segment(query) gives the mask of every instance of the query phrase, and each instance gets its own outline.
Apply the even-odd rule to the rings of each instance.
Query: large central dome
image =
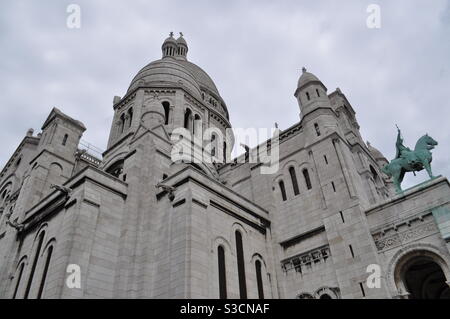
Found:
[[[132,91],[141,86],[153,86],[182,87],[198,99],[209,101],[209,97],[217,101],[213,106],[222,105],[224,115],[228,118],[228,112],[224,102],[220,95],[216,86],[211,78],[205,71],[195,64],[187,60],[187,54],[188,48],[186,42],[182,36],[176,40],[171,36],[165,40],[162,46],[163,55],[162,59],[151,62],[139,71],[132,81],[128,89],[127,93]]]

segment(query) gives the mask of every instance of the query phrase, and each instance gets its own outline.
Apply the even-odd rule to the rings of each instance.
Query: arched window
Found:
[[[192,132],[192,125],[191,120],[192,122],[192,111],[190,109],[186,109],[184,117],[184,128],[191,132]]]
[[[125,114],[122,114],[120,117],[119,132],[122,133],[124,132],[125,124]]]
[[[264,299],[264,290],[263,285],[261,267],[262,269],[261,262],[258,260],[256,260],[255,265],[257,281],[258,295],[259,299]]]
[[[68,134],[65,134],[63,138],[62,145],[65,146],[67,142],[68,136]]]
[[[124,161],[123,160],[119,160],[109,167],[106,171],[106,173],[110,174],[117,178],[121,177],[120,176],[123,172]]]
[[[227,156],[227,145],[225,141],[223,143],[223,163],[226,164]]]
[[[294,194],[294,195],[298,195],[299,193],[299,189],[296,174],[294,167],[290,167],[289,170],[290,175],[291,177],[292,183]]]
[[[245,266],[244,252],[243,249],[242,234],[238,231],[236,231],[235,234],[236,245],[237,259],[238,272],[239,284],[240,298],[242,299],[246,299],[247,297],[246,283]]]
[[[320,299],[332,299],[330,295],[326,294],[324,294],[320,296]]]
[[[50,246],[47,250],[47,254],[44,268],[41,281],[38,292],[37,299],[41,299],[44,287],[45,287],[45,283],[47,275],[50,262],[53,250],[53,246]]]
[[[216,154],[216,135],[214,134],[212,134],[211,139],[211,155],[213,158]]]
[[[378,175],[376,171],[372,165],[370,165],[370,170],[372,174],[372,176],[375,182],[377,182],[378,178]]]
[[[317,136],[320,136],[321,135],[319,125],[316,123],[314,123],[314,126]]]
[[[303,174],[307,188],[309,191],[312,187],[311,182],[308,170],[307,169],[303,169]]]
[[[29,277],[24,296],[24,299],[27,299],[29,294],[33,279],[36,268],[37,262],[39,258],[40,252],[43,242],[45,234],[45,231],[42,231],[39,235],[35,253],[33,260],[31,269]]]
[[[165,119],[165,125],[168,125],[169,123],[170,107],[170,106],[169,102],[163,102],[162,105],[164,109]]]
[[[286,201],[287,199],[285,188],[284,182],[283,181],[279,181],[279,185],[283,201]]]
[[[201,137],[202,135],[202,126],[201,117],[197,114],[195,114],[194,119],[193,132],[195,136]]]
[[[309,92],[306,92],[306,96],[308,101],[310,100],[310,96]]]
[[[16,284],[12,298],[13,299],[15,299],[17,295],[18,289],[20,285],[24,269],[25,265],[25,261],[23,261],[20,265],[18,269],[18,276]]]
[[[219,281],[219,295],[220,299],[226,299],[227,297],[226,276],[225,252],[223,247],[219,245],[218,250],[218,261]]]
[[[133,119],[133,108],[129,108],[128,113],[128,127],[131,127]]]

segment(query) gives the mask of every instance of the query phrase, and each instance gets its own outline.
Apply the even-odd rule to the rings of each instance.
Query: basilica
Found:
[[[450,299],[450,185],[445,177],[440,176],[397,193],[392,181],[382,169],[388,162],[381,152],[362,139],[353,107],[340,88],[330,92],[317,76],[303,69],[292,97],[298,101],[300,117],[286,130],[277,129],[275,136],[254,148],[246,147],[243,155],[229,159],[236,138],[228,133],[232,127],[227,104],[209,75],[188,59],[188,44],[182,35],[176,39],[172,34],[162,43],[162,58],[146,65],[136,74],[123,97],[113,97],[112,109],[114,114],[106,150],[100,155],[81,148],[80,141],[87,127],[57,108],[51,110],[40,131],[28,130],[0,174],[0,299],[76,298],[321,299]],[[179,127],[195,135],[212,128],[217,133],[209,143],[179,138],[193,150],[191,159],[206,150],[215,161],[173,160],[174,134]],[[277,156],[277,170],[265,172],[266,162],[251,159],[255,149],[265,148]],[[219,139],[220,132],[228,138]]]

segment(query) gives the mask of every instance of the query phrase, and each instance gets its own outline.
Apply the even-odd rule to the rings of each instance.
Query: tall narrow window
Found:
[[[122,133],[124,132],[125,124],[125,114],[122,114],[120,117],[120,123],[119,132]]]
[[[184,128],[191,132],[192,130],[191,124],[192,118],[192,111],[190,109],[186,109],[184,119]]]
[[[364,288],[364,283],[360,282],[359,285],[361,290],[362,296],[363,297],[365,297],[366,296]]]
[[[257,282],[258,293],[259,299],[264,299],[264,292],[263,285],[261,267],[261,263],[258,259],[255,263],[256,272]]]
[[[289,170],[290,175],[291,177],[292,183],[294,194],[294,195],[298,195],[299,193],[299,189],[296,174],[294,167],[290,167]]]
[[[219,280],[219,295],[220,299],[226,299],[227,297],[226,276],[225,255],[224,247],[220,246],[218,248],[218,260]]]
[[[214,133],[211,138],[211,146],[212,146],[211,151],[211,155],[213,158],[216,154],[216,136]]]
[[[324,158],[325,164],[329,165],[328,164],[328,160],[326,155],[324,155]]]
[[[62,145],[65,146],[67,142],[68,136],[68,134],[65,134],[63,138]]]
[[[310,100],[310,96],[309,92],[306,92],[306,96],[308,101]]]
[[[280,190],[282,197],[283,201],[286,201],[287,199],[285,188],[284,182],[282,181],[280,181],[279,184]]]
[[[316,89],[317,96],[320,97],[320,94],[318,89]]]
[[[27,299],[29,294],[33,279],[36,268],[37,262],[39,258],[40,252],[45,234],[45,231],[42,231],[39,236],[35,254],[33,261],[32,266],[30,273],[24,296],[24,299]]]
[[[50,262],[53,250],[53,246],[50,246],[47,250],[47,255],[44,268],[40,285],[37,297],[37,299],[41,299],[44,287],[45,287],[45,283],[47,275]]]
[[[169,102],[163,102],[162,104],[164,109],[165,119],[165,125],[168,125],[169,123],[170,106]]]
[[[342,223],[346,223],[345,222],[344,216],[342,211],[338,212],[340,213],[340,218],[341,216]]]
[[[349,249],[352,257],[353,259],[355,257],[354,252],[352,246],[353,245],[349,245]]]
[[[237,256],[238,276],[239,280],[239,284],[240,298],[243,299],[247,299],[246,281],[245,270],[245,263],[243,247],[242,238],[242,234],[238,231],[236,231],[235,234],[236,246]]]
[[[307,169],[303,169],[303,174],[307,188],[309,191],[312,187],[311,182],[308,170]]]
[[[202,135],[202,124],[201,117],[197,114],[196,113],[194,117],[194,121],[193,130],[194,136],[201,137]]]
[[[25,261],[24,263],[23,261],[19,267],[19,272],[16,284],[12,298],[13,299],[15,299],[18,291],[18,289],[20,285],[24,269],[25,265]]]
[[[314,126],[316,133],[317,136],[320,136],[321,134],[319,126],[317,123],[314,123]]]
[[[226,164],[227,154],[227,145],[225,141],[223,143],[223,163]]]
[[[334,182],[331,182],[332,187],[334,192],[336,192],[336,188]]]
[[[128,127],[131,127],[133,119],[133,108],[130,108],[128,111]]]

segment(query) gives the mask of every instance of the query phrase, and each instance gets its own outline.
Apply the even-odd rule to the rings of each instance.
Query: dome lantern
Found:
[[[173,36],[173,32],[170,32],[169,36],[164,42],[162,46],[162,56],[163,58],[170,57],[175,57],[175,56],[177,53],[177,42]]]
[[[183,36],[183,32],[179,32],[180,35],[178,39],[176,40],[177,44],[177,57],[181,59],[187,60],[187,58],[188,46],[186,41]]]

